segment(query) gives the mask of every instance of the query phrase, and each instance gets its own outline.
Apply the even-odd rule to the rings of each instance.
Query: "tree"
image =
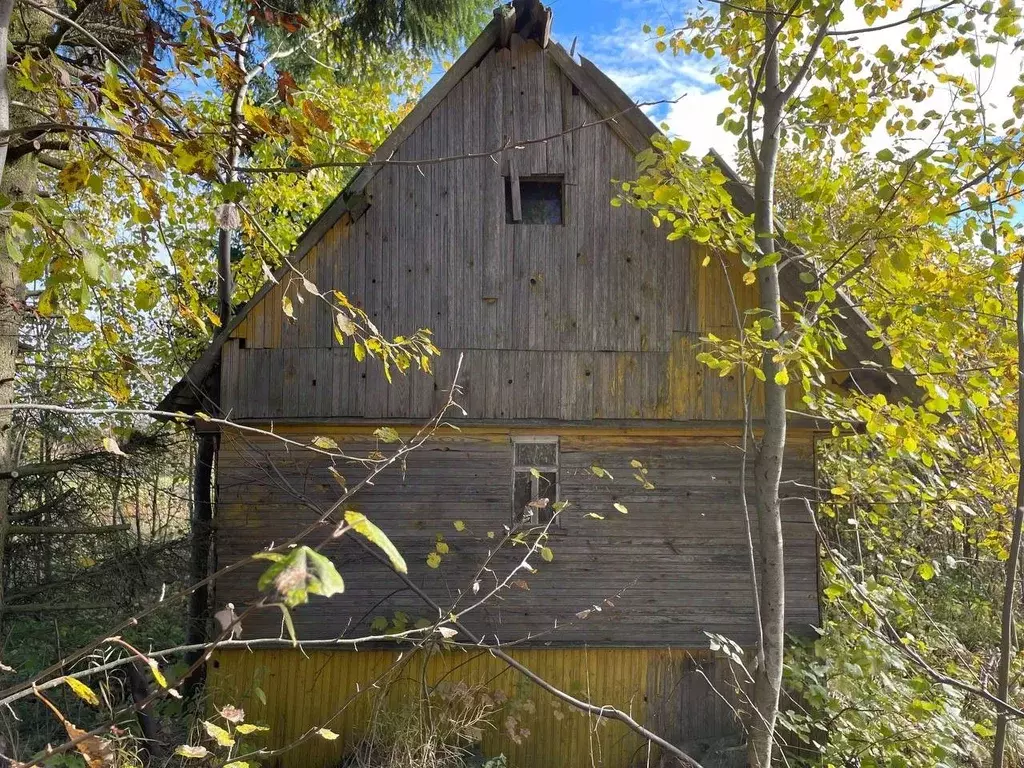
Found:
[[[478,0],[450,0],[403,4],[306,2],[279,9],[248,2],[229,5],[218,19],[197,5],[185,10],[159,1],[121,4],[116,12],[105,4],[84,0],[67,10],[48,1],[19,0],[0,6],[0,31],[13,39],[6,86],[0,82],[0,105],[13,105],[5,135],[3,247],[0,269],[9,299],[4,301],[7,348],[0,356],[7,383],[0,405],[11,403],[24,310],[23,283],[36,283],[35,313],[65,318],[71,332],[97,337],[100,356],[119,363],[99,376],[112,400],[123,404],[133,395],[129,383],[141,369],[131,315],[159,309],[172,324],[185,321],[201,334],[225,321],[236,298],[232,291],[233,209],[245,190],[237,178],[243,155],[262,144],[279,150],[288,138],[290,163],[306,161],[313,134],[335,140],[343,160],[361,159],[388,124],[379,114],[393,92],[405,90],[427,52],[444,50],[472,28],[484,5]],[[209,252],[199,230],[184,234],[185,224],[210,219],[215,206],[194,197],[201,190],[222,201],[226,225],[219,232],[220,314],[209,306],[208,262],[195,260],[195,253]],[[347,125],[333,126],[321,101],[347,89],[350,104],[360,103]],[[344,170],[311,173],[322,196],[339,187]],[[81,215],[98,200],[100,209],[118,213],[119,229]],[[0,543],[9,518],[9,485],[0,481]],[[245,264],[256,268],[242,283],[249,292],[266,262],[255,251]],[[280,253],[291,241],[277,244],[254,218],[249,226]],[[365,83],[374,98],[355,100],[352,81]],[[44,198],[35,194],[39,167],[52,191]],[[204,83],[201,99],[183,98],[189,83]],[[265,104],[252,107],[245,98],[254,86]],[[294,106],[306,111],[305,123],[287,115]],[[300,231],[308,207],[294,221]]]
[[[849,22],[849,9],[833,2],[795,2],[789,5],[720,3],[713,10],[698,8],[678,30],[654,29],[657,48],[679,55],[699,54],[717,62],[716,82],[730,93],[730,103],[719,119],[736,136],[753,181],[752,209],[739,211],[719,191],[726,180],[715,164],[685,158],[686,142],[659,142],[658,151],[644,160],[645,173],[626,196],[672,227],[671,237],[689,237],[740,253],[759,286],[760,306],[739,342],[708,356],[715,365],[744,365],[764,382],[764,426],[756,450],[755,471],[760,563],[753,574],[763,639],[753,668],[754,692],[747,716],[751,765],[766,766],[771,762],[783,663],[784,575],[778,477],[785,446],[786,389],[792,370],[800,372],[807,407],[816,407],[812,389],[829,384],[828,360],[843,343],[830,319],[835,296],[874,263],[903,272],[913,263],[952,251],[951,233],[962,248],[964,239],[979,238],[1005,274],[1005,257],[995,242],[1013,242],[1006,203],[1018,193],[1012,178],[1019,152],[1016,120],[1007,121],[1000,136],[988,120],[980,84],[959,73],[965,68],[990,69],[997,63],[992,51],[1019,33],[1019,11],[1013,3],[975,7],[950,3],[888,21],[897,8],[883,3],[864,3]],[[866,145],[882,131],[892,146],[876,153],[877,167],[862,180],[868,200],[849,224],[850,239],[839,239],[827,220],[817,215],[777,222],[776,183],[780,151],[788,146],[813,158],[817,168],[829,168],[840,155],[863,156]],[[812,205],[834,191],[835,177],[801,176],[796,196]],[[787,268],[809,287],[805,303],[786,307],[780,299],[779,281]],[[949,393],[925,380],[925,408],[935,413],[950,409]],[[895,49],[884,43],[871,51],[871,34],[875,30],[907,30]],[[951,95],[949,108],[933,101],[939,88]],[[980,226],[979,213],[990,219]]]

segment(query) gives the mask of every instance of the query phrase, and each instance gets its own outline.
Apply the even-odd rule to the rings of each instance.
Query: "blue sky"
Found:
[[[554,14],[552,34],[568,51],[576,38],[576,51],[594,62],[636,102],[679,100],[647,109],[654,120],[667,123],[669,133],[691,141],[691,153],[700,156],[712,147],[733,162],[736,155],[735,138],[718,128],[717,117],[727,105],[727,94],[714,82],[713,63],[701,57],[676,57],[656,52],[653,39],[642,31],[643,24],[679,28],[688,8],[692,8],[699,0],[619,0],[546,0]],[[997,67],[982,73],[979,85],[985,96],[989,120],[996,125],[1012,115],[1012,102],[1006,94],[1024,75],[1024,52],[981,42],[979,52],[996,54]],[[882,43],[898,49],[906,28],[898,27],[852,38],[873,53]],[[919,115],[932,108],[943,114],[950,109],[950,93],[941,84],[933,95],[915,107]],[[867,142],[867,150],[872,153],[889,146],[890,140],[882,125]],[[843,0],[847,27],[864,23],[854,0]],[[980,72],[962,62],[951,62],[949,72],[976,79]],[[931,138],[922,134],[920,141]],[[438,67],[433,76],[441,75]]]
[[[554,12],[552,36],[569,51],[576,38],[576,52],[590,59],[623,88],[637,102],[683,99],[672,105],[665,104],[646,109],[657,122],[667,122],[671,133],[690,140],[694,154],[702,154],[712,147],[731,159],[735,152],[734,139],[719,129],[716,122],[717,116],[726,104],[725,93],[713,82],[712,64],[701,58],[679,58],[655,52],[653,39],[642,31],[643,25],[676,27],[681,24],[687,3],[671,3],[666,0],[550,0],[547,4]],[[437,66],[431,76],[438,78],[443,70]]]
[[[643,25],[674,27],[681,25],[687,4],[662,0],[552,0],[548,4],[554,12],[552,34],[567,50],[577,38],[576,51],[591,60],[622,87],[634,100],[642,102],[683,98],[675,105],[661,105],[647,110],[656,120],[668,122],[671,132],[692,142],[694,151],[701,154],[712,146],[727,156],[733,155],[733,142],[716,124],[717,115],[726,104],[724,93],[715,85],[711,71],[712,64],[703,59],[673,57],[670,53],[660,54],[655,51],[653,39],[642,31]]]

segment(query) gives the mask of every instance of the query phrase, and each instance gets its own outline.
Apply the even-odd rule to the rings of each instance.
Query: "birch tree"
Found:
[[[765,768],[772,760],[783,666],[785,579],[779,486],[786,441],[787,408],[816,409],[819,391],[830,385],[829,362],[844,345],[833,321],[835,295],[878,261],[897,271],[951,249],[943,227],[990,245],[1010,228],[1002,210],[980,225],[974,210],[993,214],[992,204],[978,206],[979,189],[1004,204],[1018,194],[1011,173],[1018,168],[1017,114],[997,129],[988,120],[977,73],[994,68],[998,46],[1012,43],[1019,31],[1019,11],[1013,3],[970,5],[954,2],[907,12],[897,3],[861,3],[854,9],[838,3],[796,1],[791,4],[723,2],[697,8],[678,29],[650,28],[657,50],[712,60],[717,84],[729,93],[729,104],[718,122],[735,136],[752,187],[752,206],[741,210],[724,190],[727,179],[714,160],[689,158],[685,139],[655,139],[655,149],[641,158],[641,178],[626,187],[625,196],[671,228],[669,238],[688,237],[723,252],[739,253],[748,270],[743,281],[758,282],[759,304],[739,342],[723,344],[713,340],[704,360],[720,370],[738,366],[753,373],[764,388],[764,411],[754,461],[758,561],[752,577],[757,589],[761,638],[751,669],[753,692],[746,713],[750,765]],[[842,240],[821,216],[779,222],[776,183],[780,153],[788,148],[813,158],[817,168],[828,168],[843,157],[870,157],[879,172],[865,180],[870,197]],[[804,300],[787,304],[780,294],[780,272],[794,270],[806,288]],[[812,202],[829,192],[828,181],[803,176],[797,194]],[[937,413],[951,406],[926,380],[925,408]],[[786,388],[798,377],[805,402],[787,404]],[[928,224],[941,226],[924,237]]]

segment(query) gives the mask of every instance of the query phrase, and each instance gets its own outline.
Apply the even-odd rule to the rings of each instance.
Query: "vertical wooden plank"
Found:
[[[331,346],[322,346],[315,349],[316,361],[316,366],[314,374],[316,399],[316,416],[323,418],[331,417],[332,411],[334,367],[332,362],[333,352]]]
[[[371,318],[378,328],[388,328],[392,315],[389,305],[393,302],[392,273],[394,264],[398,258],[397,252],[401,245],[399,233],[399,226],[404,207],[404,183],[407,172],[405,166],[394,165],[386,167],[376,178],[381,179],[381,195],[388,208],[383,212],[380,259],[371,273],[369,268],[370,290],[375,300]],[[379,361],[368,358],[364,362],[355,364],[365,388],[365,418],[383,417],[387,413],[388,391]]]
[[[327,405],[324,414],[325,418],[337,418],[343,413],[343,400],[349,394],[347,356],[348,347],[341,347],[336,345],[328,350],[326,365],[331,368],[331,386]]]
[[[545,146],[546,156],[546,172],[550,174],[565,174],[565,154],[563,137],[559,135],[563,130],[562,82],[564,78],[557,66],[551,60],[547,51],[541,51],[540,60],[543,72],[544,102],[545,111],[544,126],[544,137],[550,137]]]
[[[596,144],[596,127],[583,127],[574,134],[574,176],[576,184],[572,198],[573,204],[572,216],[577,235],[577,350],[597,350],[599,337],[596,319],[596,310],[599,293],[598,283],[601,278],[597,264],[597,225],[592,204],[596,174],[594,151]],[[590,118],[590,110],[580,95],[573,95],[572,100],[575,125],[583,126]]]
[[[509,306],[508,284],[505,278],[508,252],[505,218],[505,189],[499,166],[488,160],[474,162],[472,167],[473,177],[471,188],[479,190],[480,220],[482,230],[479,237],[480,255],[484,262],[480,300],[483,334],[481,342],[489,346],[502,347],[508,344],[507,321]],[[474,141],[489,147],[499,147],[502,141],[501,120],[503,73],[498,66],[496,57],[490,54],[480,66],[478,79],[474,80],[473,96],[475,109],[478,119]]]
[[[239,344],[238,339],[230,338],[221,347],[221,369],[219,406],[223,414],[230,414],[238,398],[238,379],[241,368]]]
[[[519,175],[517,163],[517,153],[511,152],[508,158],[509,173],[508,178],[511,218],[513,223],[522,223],[522,212],[521,193],[519,181]]]
[[[284,292],[284,287],[281,283],[273,288],[265,302],[263,325],[263,342],[261,346],[265,348],[278,348],[282,347],[281,338],[283,325],[288,320],[283,316],[282,303]]]
[[[516,64],[516,57],[511,48],[497,50],[495,55],[497,66],[502,76],[502,86],[501,90],[502,104],[502,130],[506,141],[511,145],[519,138],[516,134],[515,95],[514,68]],[[517,150],[512,149],[504,153],[502,160],[501,171],[503,175],[508,175],[508,154]],[[513,35],[513,41],[517,37]]]
[[[513,44],[514,66],[513,72],[516,124],[515,138],[519,141],[530,141],[544,138],[546,114],[544,103],[544,86],[541,50],[533,40],[523,42],[516,34],[512,40],[520,40],[519,44]],[[520,152],[520,173],[524,175],[546,174],[546,148],[541,142],[525,145]]]
[[[264,341],[265,335],[264,330],[266,309],[273,294],[273,289],[268,293],[268,297],[254,307],[246,321],[247,329],[245,335],[247,347],[252,348],[262,348],[266,345]]]
[[[312,345],[323,348],[331,345],[331,328],[333,317],[330,301],[330,294],[334,287],[334,268],[340,257],[340,245],[348,226],[342,222],[339,222],[325,234],[324,240],[325,246],[320,257],[314,266],[314,274],[311,278],[320,296],[307,296],[307,301],[312,303],[311,312],[314,335]]]
[[[619,188],[610,183],[605,186],[603,203],[607,210],[612,227],[616,230],[617,259],[622,277],[618,284],[616,299],[621,308],[620,337],[623,348],[640,351],[650,348],[653,341],[648,333],[645,339],[644,328],[653,328],[656,316],[664,309],[658,305],[653,284],[654,265],[661,272],[665,271],[664,261],[665,251],[663,246],[652,252],[643,253],[636,248],[639,237],[639,216],[630,206],[612,207],[611,202]],[[635,166],[632,155],[611,131],[606,130],[612,149],[614,161],[610,163],[610,179],[621,181],[633,177]],[[644,291],[644,275],[652,277]],[[649,272],[646,264],[652,265]]]
[[[484,283],[488,254],[483,246],[484,228],[489,222],[482,209],[489,202],[483,198],[483,182],[479,172],[479,161],[460,164],[458,178],[462,197],[455,220],[457,228],[455,238],[460,243],[464,265],[463,273],[466,283],[456,287],[459,294],[460,310],[457,320],[465,326],[459,330],[458,336],[464,340],[464,347],[484,348],[490,346],[487,309],[483,304]],[[451,128],[453,137],[460,142],[461,152],[465,148],[485,144],[483,104],[485,100],[483,73],[485,62],[470,73],[464,81],[459,100],[453,105],[457,113],[453,118]]]

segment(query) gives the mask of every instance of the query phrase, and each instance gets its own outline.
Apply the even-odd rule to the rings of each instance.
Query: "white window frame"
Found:
[[[534,469],[541,473],[555,473],[555,497],[548,502],[550,507],[560,501],[561,495],[560,458],[560,440],[558,435],[515,435],[511,437],[512,453],[512,467],[510,488],[511,492],[511,515],[514,526],[521,511],[515,508],[515,482],[517,473]],[[531,464],[522,464],[517,462],[518,444],[553,444],[555,448],[554,464],[535,465]],[[531,499],[537,499],[540,493],[539,484],[542,479],[531,474]],[[555,518],[552,527],[559,526],[559,519]]]

